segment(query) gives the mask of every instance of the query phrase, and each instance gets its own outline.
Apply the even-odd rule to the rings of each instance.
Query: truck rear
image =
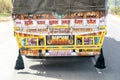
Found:
[[[12,15],[14,22],[14,34],[16,38],[16,40],[18,44],[20,54],[31,57],[49,57],[64,56],[68,57],[69,56],[93,56],[101,54],[101,50],[106,32],[106,23],[105,18],[107,13],[107,9],[106,6],[107,0],[33,0],[13,0],[13,10]]]

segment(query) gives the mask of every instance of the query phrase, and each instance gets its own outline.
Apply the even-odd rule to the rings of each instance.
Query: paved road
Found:
[[[1,23],[0,21],[0,37],[1,35],[0,42],[0,80],[120,80],[120,66],[119,62],[120,54],[120,36],[119,38],[120,32],[120,19],[117,18],[111,15],[108,15],[107,24],[108,27],[107,30],[108,31],[103,45],[104,54],[107,68],[104,70],[101,71],[103,72],[102,74],[98,74],[96,70],[93,66],[93,64],[91,58],[86,57],[84,58],[67,58],[69,59],[63,58],[62,60],[58,58],[54,59],[50,59],[34,60],[30,60],[25,58],[24,62],[26,67],[24,70],[20,71],[15,71],[14,68],[15,63],[17,56],[18,51],[17,44],[14,37],[13,36],[13,31],[11,22],[5,23]]]

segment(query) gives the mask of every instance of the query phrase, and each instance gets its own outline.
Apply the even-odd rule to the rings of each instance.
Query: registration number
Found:
[[[71,56],[71,51],[69,50],[65,51],[67,50],[49,50],[49,56]]]

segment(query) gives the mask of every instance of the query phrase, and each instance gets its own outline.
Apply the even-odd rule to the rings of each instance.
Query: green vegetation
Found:
[[[111,13],[116,15],[120,15],[120,0],[109,0],[108,4],[109,4],[110,11]]]
[[[120,15],[120,8],[111,8],[111,13],[116,15]]]
[[[0,0],[0,16],[5,17],[10,16],[12,9],[12,7],[11,0]]]
[[[7,17],[11,15],[10,13],[0,13],[0,16]]]

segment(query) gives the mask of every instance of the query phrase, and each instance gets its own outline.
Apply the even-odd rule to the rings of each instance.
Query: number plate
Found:
[[[49,56],[71,56],[71,50],[49,50],[48,54],[49,52]]]

